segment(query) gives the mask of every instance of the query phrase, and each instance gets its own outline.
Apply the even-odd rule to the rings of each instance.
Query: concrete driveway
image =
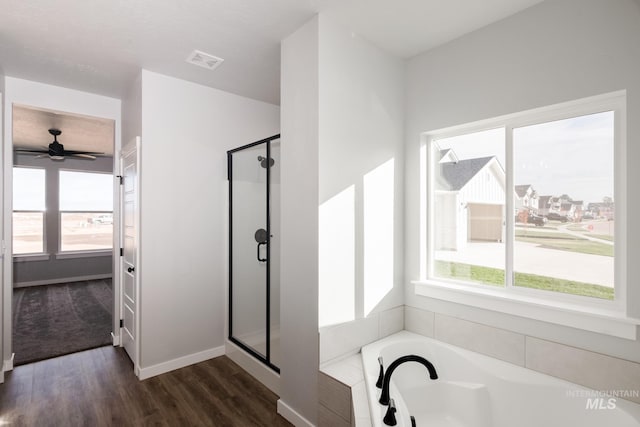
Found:
[[[514,249],[514,267],[517,272],[533,274],[570,280],[610,287],[614,287],[614,257],[586,254],[540,247],[534,243],[516,241]],[[505,245],[501,243],[487,242],[469,242],[465,248],[457,251],[436,251],[436,260],[448,261],[485,266],[495,268],[504,269],[505,261]]]

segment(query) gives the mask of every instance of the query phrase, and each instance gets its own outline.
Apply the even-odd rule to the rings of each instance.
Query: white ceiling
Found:
[[[541,1],[537,0],[226,0],[118,0],[98,1],[76,0],[0,0],[0,68],[8,75],[120,98],[141,68],[143,68],[275,104],[279,104],[280,72],[280,41],[319,11],[331,13],[355,32],[397,56],[407,58],[501,19]],[[185,63],[185,59],[195,48],[226,60],[215,72]]]
[[[379,47],[402,58],[409,58],[458,38],[463,35],[493,23],[543,1],[544,0],[351,0],[343,2],[327,11],[353,30]]]

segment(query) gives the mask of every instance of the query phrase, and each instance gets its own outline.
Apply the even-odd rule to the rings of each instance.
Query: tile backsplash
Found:
[[[480,353],[600,391],[617,390],[631,390],[631,394],[624,398],[640,403],[640,363],[626,360],[482,324],[446,315],[408,306],[400,306],[358,320],[320,329],[320,363],[322,364],[357,353],[365,345],[404,329],[416,333]]]
[[[433,338],[460,347],[483,354],[600,391],[622,390],[631,392],[624,398],[640,403],[640,364],[638,363],[530,336],[417,308],[405,306],[405,329],[409,331]]]

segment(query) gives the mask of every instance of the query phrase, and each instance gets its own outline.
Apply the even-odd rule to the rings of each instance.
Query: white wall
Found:
[[[359,319],[403,304],[403,177],[404,61],[389,55],[340,24],[328,14],[320,14],[319,19],[319,145],[320,259],[320,326]],[[339,307],[337,301],[349,301],[353,306]]]
[[[3,168],[4,172],[4,121],[5,99],[5,76],[3,71],[0,67],[0,148],[0,162],[2,162]],[[4,263],[0,263],[0,321],[3,321],[4,317],[4,304],[3,300],[4,296]],[[3,364],[4,356],[4,339],[3,335],[4,331],[4,327],[0,327],[0,357],[3,357],[0,361],[0,383],[4,383],[4,368]],[[4,174],[0,174],[0,200],[4,201]],[[4,221],[4,211],[0,209],[0,234],[4,235],[3,229]],[[3,251],[3,256],[5,255]]]
[[[141,136],[142,132],[142,74],[140,73],[127,89],[122,99],[122,146],[124,147],[131,143],[137,136]]]
[[[286,39],[282,43],[282,258],[282,346],[281,403],[313,423],[316,417],[316,376],[318,368],[318,345],[316,338],[319,318],[322,326],[344,322],[354,322],[347,334],[370,327],[364,335],[377,338],[379,333],[378,314],[403,304],[402,232],[403,228],[403,88],[404,62],[380,50],[339,24],[329,14],[320,14]],[[327,332],[328,341],[345,332],[343,327]],[[332,347],[319,354],[335,355],[341,349],[328,343]],[[371,321],[357,322],[369,316]]]
[[[281,142],[282,167],[281,172],[281,223],[282,227],[281,252],[281,367],[279,412],[297,426],[315,424],[316,420],[318,353],[318,205],[319,198],[318,175],[318,20],[317,16],[283,40],[281,46]]]
[[[226,297],[227,203],[226,150],[233,148],[279,133],[279,107],[221,91],[143,70],[141,77],[141,130],[142,142],[141,165],[141,295],[140,366],[142,370],[195,354],[221,348],[225,342]],[[137,88],[135,84],[129,97],[134,106]],[[135,111],[132,111],[132,126],[136,126]],[[125,134],[134,135],[135,131],[126,130]]]
[[[633,0],[560,0],[542,3],[513,16],[411,59],[408,63],[407,75],[405,255],[406,288],[405,299],[407,305],[437,312],[634,361],[640,361],[640,342],[611,337],[414,295],[413,288],[409,281],[419,279],[419,156],[421,132],[442,128],[623,89],[627,89],[627,181],[626,200],[630,217],[640,209],[640,196],[632,183],[640,181],[640,170],[635,166],[640,160],[640,122],[636,119],[640,113],[640,7]],[[640,258],[640,222],[631,219],[626,233],[628,241],[627,274],[629,285],[628,300],[634,304],[630,313],[638,318],[640,307],[640,265],[634,261]]]
[[[4,213],[11,212],[12,163],[12,107],[14,103],[70,113],[81,114],[115,120],[115,151],[119,150],[120,144],[120,123],[121,105],[120,100],[93,94],[16,78],[12,77],[6,77],[5,82],[4,139],[4,159],[3,163],[4,171]],[[6,363],[11,357],[11,332],[12,260],[10,254],[6,252],[4,262],[3,287],[4,299],[3,304],[4,308],[3,319],[4,340],[3,357]],[[11,241],[11,215],[5,215],[3,222],[5,241]]]

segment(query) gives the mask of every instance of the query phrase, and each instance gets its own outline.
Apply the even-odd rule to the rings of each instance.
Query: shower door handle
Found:
[[[267,260],[267,258],[261,258],[260,255],[260,249],[261,245],[265,245],[268,243],[265,241],[263,242],[259,242],[257,245],[257,260],[260,262],[266,262]]]

